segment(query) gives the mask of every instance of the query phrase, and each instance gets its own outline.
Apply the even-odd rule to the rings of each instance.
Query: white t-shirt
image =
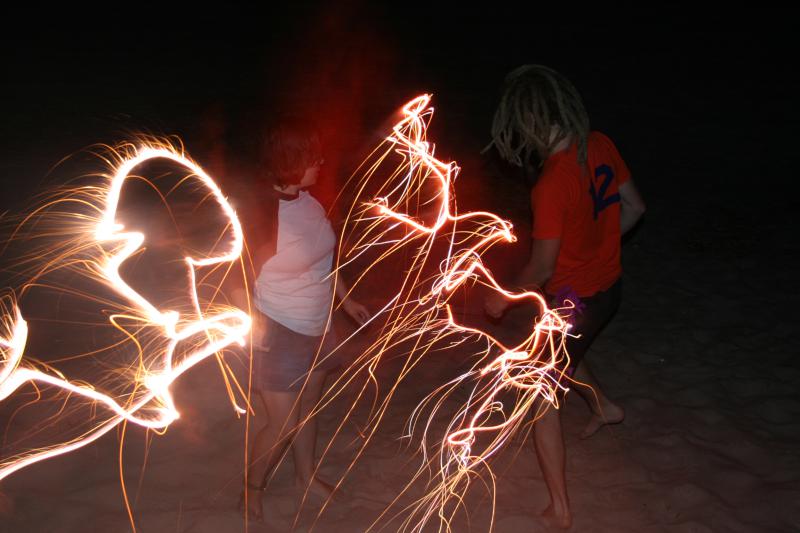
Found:
[[[296,332],[310,336],[320,336],[325,332],[332,302],[333,280],[331,274],[334,250],[336,240],[335,235],[322,207],[308,192],[301,191],[296,199],[279,201],[277,248],[276,254],[264,263],[255,284],[255,306],[262,312],[277,322]]]

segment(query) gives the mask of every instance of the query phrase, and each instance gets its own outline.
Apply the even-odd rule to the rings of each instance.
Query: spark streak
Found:
[[[73,382],[56,372],[44,372],[22,358],[29,330],[21,312],[13,300],[3,314],[4,331],[0,331],[0,401],[4,400],[26,383],[44,383],[108,408],[114,415],[78,438],[65,443],[21,454],[0,464],[0,480],[31,464],[76,450],[96,440],[125,421],[150,429],[164,429],[179,417],[169,387],[178,377],[198,363],[235,342],[243,346],[251,323],[248,313],[236,308],[215,309],[211,315],[203,311],[197,290],[197,268],[218,266],[238,261],[243,249],[242,227],[233,209],[213,179],[185,154],[166,142],[150,142],[128,149],[120,158],[107,185],[96,198],[100,201],[96,208],[101,214],[92,231],[83,235],[98,251],[85,273],[90,276],[99,273],[99,280],[111,287],[131,305],[131,309],[137,320],[159,328],[167,343],[155,363],[137,372],[137,379],[146,391],[125,407],[112,397],[90,386]],[[226,216],[230,242],[225,252],[207,257],[184,257],[191,286],[189,297],[198,319],[182,317],[178,311],[159,309],[124,281],[118,269],[139,250],[147,237],[142,232],[128,231],[116,218],[123,184],[138,166],[155,159],[164,159],[184,168],[206,188]],[[192,347],[188,354],[176,362],[174,356],[177,346],[201,334],[206,340]],[[111,246],[115,251],[110,254],[103,252],[100,245]]]
[[[404,528],[420,532],[428,521],[438,517],[441,529],[447,529],[479,466],[485,466],[493,480],[487,461],[525,424],[527,414],[533,412],[534,418],[550,405],[558,407],[558,392],[567,389],[561,382],[569,359],[563,344],[570,326],[558,309],[551,309],[538,291],[513,292],[501,287],[482,262],[482,255],[494,244],[515,242],[511,223],[485,210],[457,215],[453,182],[460,170],[455,163],[445,163],[434,156],[434,148],[426,139],[426,131],[433,112],[429,95],[421,95],[405,105],[388,141],[389,147],[360,179],[346,225],[339,269],[372,251],[380,255],[362,272],[362,280],[369,271],[389,264],[388,259],[413,249],[411,264],[405,271],[401,291],[391,298],[392,305],[384,311],[385,323],[378,339],[346,373],[347,377],[365,368],[377,386],[374,370],[387,353],[411,340],[402,370],[383,403],[373,408],[365,446],[387,409],[389,400],[398,384],[419,361],[446,338],[455,338],[450,347],[464,344],[467,339],[479,339],[485,347],[470,370],[433,391],[418,405],[409,420],[408,433],[411,437],[427,411],[420,448],[425,459],[420,472],[438,462],[435,486],[409,508]],[[534,300],[540,312],[530,334],[520,344],[508,347],[484,331],[458,324],[450,301],[456,289],[477,283],[511,300]],[[470,393],[447,424],[447,432],[431,458],[428,440],[444,401],[465,387]],[[446,241],[447,249],[438,266],[438,274],[424,275],[436,241]],[[378,171],[392,151],[402,157],[404,162],[385,179],[377,179]],[[377,183],[378,193],[367,192]],[[432,216],[430,206],[437,206]],[[447,509],[454,501],[455,509]]]

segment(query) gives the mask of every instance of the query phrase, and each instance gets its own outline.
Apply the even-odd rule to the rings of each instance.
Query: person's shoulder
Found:
[[[299,193],[299,204],[307,206],[312,206],[316,209],[324,209],[319,201],[309,192],[305,190],[301,190]]]
[[[557,156],[548,158],[544,164],[542,170],[532,191],[532,195],[541,199],[550,198],[557,196],[569,195],[577,185],[580,179],[580,168],[576,161],[571,158],[568,153],[564,153]]]
[[[306,191],[302,190],[298,192],[297,196],[293,198],[289,197],[280,199],[280,204],[281,208],[290,211],[295,211],[304,209],[310,204],[309,200],[310,196]]]
[[[603,133],[599,131],[590,131],[588,138],[588,142],[589,146],[596,145],[601,145],[604,147],[616,147],[610,137]]]
[[[590,151],[603,157],[609,156],[616,160],[621,160],[622,158],[616,145],[609,136],[597,131],[594,131],[590,133],[588,145]]]
[[[318,200],[311,194],[308,191],[302,190],[299,194],[298,198],[292,202],[291,208],[293,213],[300,217],[307,218],[314,218],[325,217],[326,213],[324,208]]]

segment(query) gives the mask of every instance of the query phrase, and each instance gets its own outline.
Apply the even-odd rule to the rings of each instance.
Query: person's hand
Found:
[[[496,291],[491,291],[485,299],[484,306],[485,311],[491,318],[499,319],[503,314],[510,304],[509,300],[501,293]]]
[[[371,318],[371,314],[365,306],[351,299],[346,299],[342,304],[344,311],[355,320],[358,324],[362,325]]]

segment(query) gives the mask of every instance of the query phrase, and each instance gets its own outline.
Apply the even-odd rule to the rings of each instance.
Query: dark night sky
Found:
[[[193,156],[203,162],[214,138],[224,138],[229,160],[238,159],[245,168],[259,127],[277,109],[300,109],[316,116],[341,155],[337,169],[340,173],[359,158],[360,151],[372,145],[389,113],[418,92],[433,92],[438,110],[434,132],[443,153],[460,161],[473,159],[488,139],[488,128],[504,72],[530,61],[550,65],[570,77],[584,96],[594,126],[613,136],[650,199],[726,195],[735,202],[740,187],[769,203],[772,189],[753,187],[753,180],[767,179],[782,186],[789,183],[789,161],[798,114],[794,100],[798,87],[790,78],[794,63],[784,59],[792,38],[780,14],[727,13],[703,18],[667,7],[657,14],[635,14],[636,24],[615,17],[534,15],[511,9],[418,8],[415,23],[396,6],[375,7],[361,1],[333,7],[309,2],[269,9],[219,7],[212,11],[158,13],[96,12],[97,20],[74,13],[50,13],[43,22],[32,13],[16,17],[23,36],[3,35],[6,80],[2,89],[3,120],[0,129],[0,171],[5,209],[14,205],[23,191],[34,189],[56,161],[94,142],[116,142],[133,130],[181,135]]]

